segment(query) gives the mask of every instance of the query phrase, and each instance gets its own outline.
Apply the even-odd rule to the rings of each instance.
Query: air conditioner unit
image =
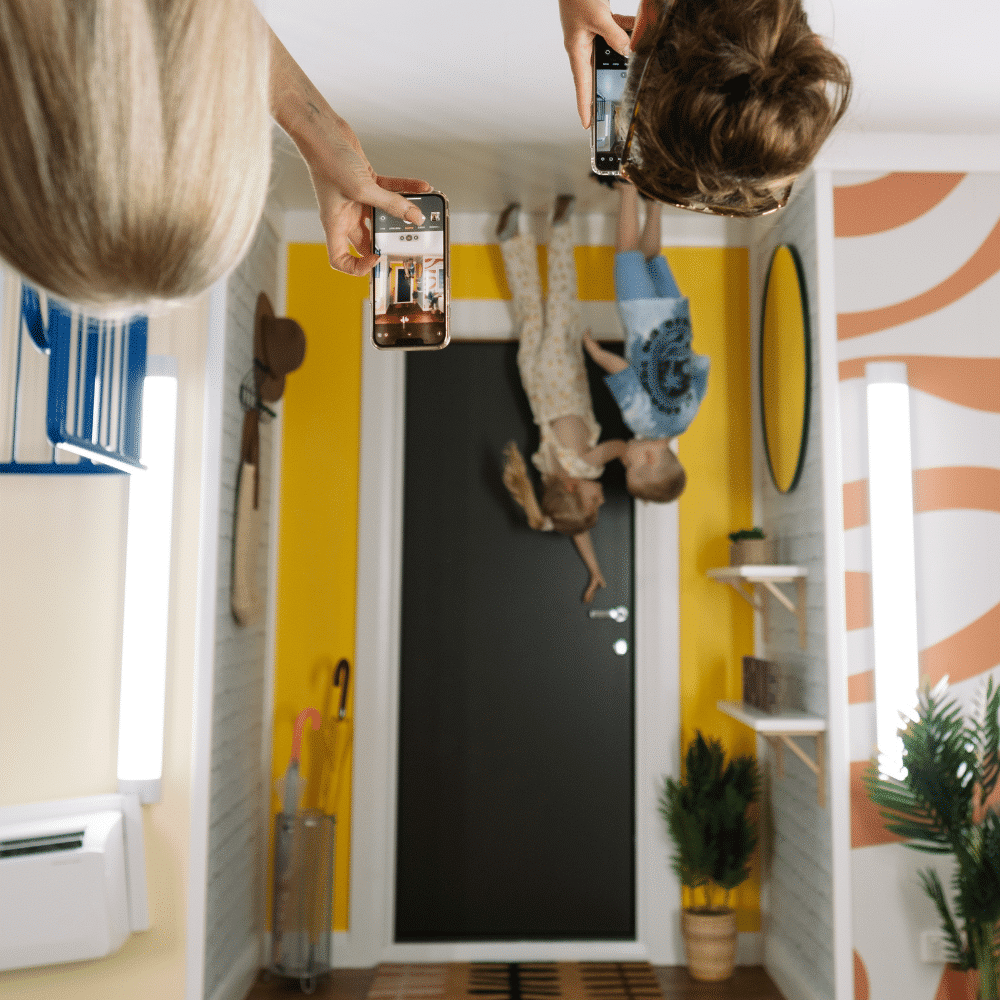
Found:
[[[141,811],[136,796],[109,795],[0,809],[0,970],[98,958],[118,950],[132,931],[149,928]]]

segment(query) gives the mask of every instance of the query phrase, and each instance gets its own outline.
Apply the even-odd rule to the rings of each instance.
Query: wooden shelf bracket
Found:
[[[778,778],[784,777],[784,748],[790,749],[814,774],[817,782],[817,802],[822,809],[826,803],[825,786],[826,754],[825,739],[826,723],[824,719],[796,711],[768,714],[744,703],[720,700],[716,703],[719,710],[751,728],[765,739],[774,752]],[[814,753],[812,757],[796,742],[796,738],[810,736],[814,739]]]
[[[807,642],[805,591],[807,571],[804,567],[779,565],[745,565],[737,567],[727,567],[707,570],[707,574],[713,579],[729,585],[761,614],[764,631],[768,630],[768,605],[765,594],[760,591],[761,587],[797,618],[799,644],[801,649],[805,650]],[[794,601],[779,587],[778,583],[794,583],[796,590]]]
[[[762,734],[774,752],[778,777],[784,777],[784,758],[783,751],[786,746],[815,774],[817,785],[817,803],[821,808],[825,806],[825,732],[812,733],[814,741],[814,755],[812,759],[794,740],[791,734],[786,733]]]

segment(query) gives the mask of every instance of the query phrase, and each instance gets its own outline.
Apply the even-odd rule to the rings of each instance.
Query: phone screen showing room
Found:
[[[598,35],[594,41],[595,94],[593,120],[595,160],[599,170],[616,170],[621,158],[621,144],[616,135],[616,115],[624,93],[627,75],[628,60],[616,52]]]
[[[424,216],[423,224],[415,225],[396,218],[380,209],[374,209],[374,248],[381,257],[373,272],[374,298],[374,338],[378,346],[420,347],[444,344],[446,337],[447,293],[445,231],[445,202],[439,194],[407,196],[409,200],[420,208]]]

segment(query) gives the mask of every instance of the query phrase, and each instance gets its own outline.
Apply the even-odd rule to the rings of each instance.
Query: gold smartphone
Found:
[[[371,273],[372,339],[376,349],[434,350],[444,348],[450,341],[449,217],[447,199],[439,192],[403,195],[421,209],[425,221],[418,226],[396,218],[381,209],[372,209],[373,246],[380,259]]]

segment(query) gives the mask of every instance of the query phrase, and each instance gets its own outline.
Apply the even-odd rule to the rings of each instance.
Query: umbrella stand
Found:
[[[304,994],[315,991],[317,977],[331,969],[330,936],[334,866],[335,819],[315,809],[298,810],[302,786],[298,771],[302,735],[306,721],[318,728],[321,720],[316,709],[304,709],[296,720],[291,759],[283,787],[283,809],[275,818],[271,961],[268,968],[274,974],[297,979]]]
[[[302,991],[308,994],[315,990],[317,978],[331,969],[331,927],[334,865],[335,819],[316,810],[306,810],[293,815],[279,813],[275,819],[275,843],[284,842],[291,845],[289,864],[279,901],[276,885],[272,922],[272,953],[269,971],[280,976],[298,979]]]

